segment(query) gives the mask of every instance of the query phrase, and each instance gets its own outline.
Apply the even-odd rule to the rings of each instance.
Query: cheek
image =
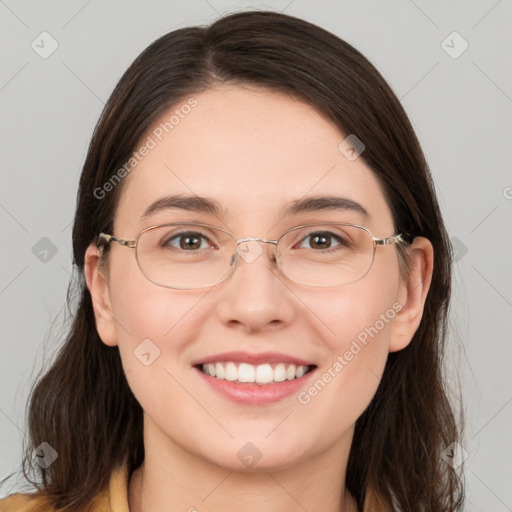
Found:
[[[111,283],[111,296],[114,316],[116,321],[120,347],[128,343],[139,343],[145,339],[150,339],[160,346],[174,329],[182,328],[181,320],[185,319],[194,306],[198,299],[198,294],[161,287],[149,281],[140,271],[133,254],[126,252],[120,256],[112,270]]]
[[[139,282],[139,287],[119,288],[116,295],[112,297],[117,324],[118,344],[123,366],[129,385],[137,400],[145,411],[158,417],[164,410],[162,421],[167,421],[168,415],[173,408],[186,409],[187,403],[186,397],[178,383],[183,381],[182,369],[185,365],[184,358],[187,341],[197,329],[197,322],[194,322],[194,307],[200,299],[197,295],[189,296],[181,292]]]
[[[352,285],[316,295],[312,314],[321,319],[322,340],[326,350],[316,380],[299,397],[299,403],[315,408],[315,414],[330,416],[328,420],[340,425],[355,421],[368,405],[377,389],[388,357],[391,326],[396,314],[396,288],[389,285],[383,286],[382,277],[375,274],[376,279],[363,280]]]
[[[182,347],[179,340],[186,340],[194,330],[194,309],[201,298],[201,294],[168,289],[153,284],[142,275],[136,265],[122,265],[123,271],[112,275],[111,296],[118,339],[118,344],[126,374],[131,370],[147,367],[145,373],[152,372],[154,367],[161,366],[163,362],[177,364],[182,353]]]
[[[325,289],[310,295],[309,299],[305,299],[312,315],[317,317],[322,328],[331,350],[337,353],[342,353],[350,349],[352,342],[356,341],[362,346],[370,348],[371,340],[380,340],[384,342],[388,337],[390,325],[396,314],[394,306],[398,290],[398,274],[390,271],[388,275],[374,272],[357,282],[334,289]]]

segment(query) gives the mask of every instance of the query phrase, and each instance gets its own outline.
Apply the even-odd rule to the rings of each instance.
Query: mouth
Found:
[[[238,384],[254,384],[262,386],[288,381],[298,380],[315,369],[317,365],[300,365],[280,363],[267,363],[256,365],[231,361],[217,362],[195,364],[195,367],[204,374],[218,380],[223,380]]]

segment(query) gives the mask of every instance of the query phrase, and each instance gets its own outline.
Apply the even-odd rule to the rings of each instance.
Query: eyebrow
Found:
[[[366,209],[359,203],[351,199],[337,196],[311,196],[288,202],[279,213],[281,218],[287,216],[319,211],[350,211],[359,214],[364,220],[368,221],[371,217]],[[193,195],[171,195],[160,198],[149,205],[141,216],[141,220],[145,220],[153,214],[160,211],[170,209],[177,209],[199,213],[211,214],[221,218],[225,217],[226,211],[218,201],[210,198]]]

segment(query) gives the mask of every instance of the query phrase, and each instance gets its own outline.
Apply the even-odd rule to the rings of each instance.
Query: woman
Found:
[[[54,364],[33,390],[29,413],[30,440],[24,465],[42,477],[36,494],[16,494],[0,502],[1,510],[226,511],[232,510],[309,511],[461,511],[464,496],[461,477],[441,456],[460,436],[441,371],[450,290],[451,254],[428,166],[403,108],[376,69],[353,47],[317,26],[283,14],[253,11],[225,16],[206,28],[194,27],[172,31],[149,46],[124,74],[108,102],[93,136],[81,177],[73,234],[74,259],[80,275],[80,303],[69,335]]]

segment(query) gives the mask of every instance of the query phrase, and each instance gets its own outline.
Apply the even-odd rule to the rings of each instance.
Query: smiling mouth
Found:
[[[252,365],[247,363],[225,362],[215,362],[217,363],[199,364],[195,366],[203,373],[216,379],[229,381],[235,383],[251,383],[261,385],[265,385],[294,380],[299,379],[317,367],[314,365],[300,365],[279,363],[275,364],[271,364],[267,363],[258,365]]]

